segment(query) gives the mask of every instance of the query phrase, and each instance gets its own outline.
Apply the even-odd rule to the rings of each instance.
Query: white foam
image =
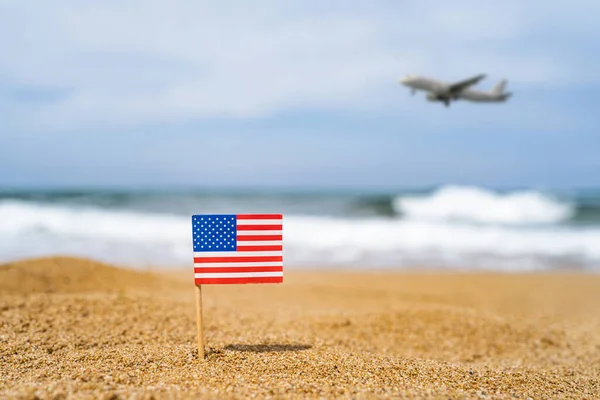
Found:
[[[394,200],[395,209],[411,219],[433,221],[446,221],[457,220],[481,223],[519,224],[544,224],[560,222],[571,217],[574,211],[571,205],[558,202],[536,191],[525,191],[510,193],[502,195],[476,187],[445,186],[428,196],[405,196],[399,197]]]
[[[514,227],[459,224],[405,220],[365,220],[355,221],[314,218],[304,218],[287,221],[286,238],[290,246],[319,251],[326,251],[350,260],[363,258],[369,255],[391,256],[396,255],[413,258],[437,256],[451,258],[485,255],[514,258],[523,257],[559,257],[584,259],[598,262],[600,258],[600,229],[579,230],[566,228],[544,227],[522,229]]]
[[[284,215],[284,252],[286,265],[318,265],[341,264],[355,266],[384,264],[397,266],[408,263],[457,263],[473,267],[491,263],[494,259],[510,261],[506,268],[517,269],[529,269],[548,258],[571,259],[594,266],[600,265],[600,228],[571,228],[548,225],[531,227],[488,225],[412,219],[391,219],[387,218],[349,219]],[[193,261],[191,217],[163,214],[123,212],[91,208],[74,208],[14,201],[0,203],[0,261],[40,255],[67,254],[86,256],[113,262],[152,265],[187,265]]]

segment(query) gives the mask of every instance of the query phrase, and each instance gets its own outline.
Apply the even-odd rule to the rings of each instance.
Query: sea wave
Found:
[[[394,199],[393,204],[396,211],[408,218],[416,220],[441,221],[465,221],[477,223],[487,223],[519,225],[524,224],[552,224],[570,219],[575,215],[576,207],[572,204],[562,202],[536,191],[522,191],[500,194],[477,187],[445,186],[430,194],[423,196],[400,196]]]
[[[400,267],[406,265],[461,265],[465,267],[495,267],[517,269],[546,268],[554,262],[593,268],[600,264],[600,227],[579,228],[547,225],[528,226],[493,224],[476,224],[453,221],[437,217],[425,218],[412,208],[415,215],[404,218],[369,217],[363,218],[349,218],[284,214],[284,236],[286,265],[326,266],[331,265],[363,266],[384,265]],[[172,214],[106,209],[88,206],[70,206],[7,200],[0,202],[0,257],[2,261],[25,257],[58,254],[71,254],[91,257],[102,260],[137,265],[185,265],[191,262],[191,217]],[[485,217],[476,217],[487,221],[550,221],[527,214],[504,214],[497,210]],[[558,211],[549,210],[554,219],[563,218]],[[433,199],[444,197],[438,193]],[[502,215],[492,219],[489,215]]]
[[[159,214],[164,213],[186,216],[199,212],[210,213],[233,212],[279,212],[289,215],[308,215],[349,218],[387,217],[426,221],[460,221],[481,224],[502,224],[517,225],[540,224],[561,224],[600,225],[600,192],[583,192],[559,193],[547,193],[531,190],[499,192],[477,187],[448,185],[435,190],[413,191],[402,191],[395,193],[286,192],[193,190],[182,191],[104,191],[100,190],[10,191],[0,191],[0,202],[20,201],[25,203],[75,207],[92,207],[122,211]]]

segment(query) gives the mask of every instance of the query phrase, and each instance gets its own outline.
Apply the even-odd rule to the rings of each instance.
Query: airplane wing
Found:
[[[481,74],[462,81],[456,83],[450,84],[448,88],[450,93],[458,93],[470,86],[475,84],[484,79],[486,75],[485,74]]]

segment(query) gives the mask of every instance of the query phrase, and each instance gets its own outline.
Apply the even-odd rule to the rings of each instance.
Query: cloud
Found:
[[[571,52],[569,57],[560,57],[572,47],[586,43],[597,31],[590,16],[600,8],[596,1],[571,1],[567,9],[561,1],[546,1],[543,7],[536,3],[512,0],[494,3],[467,1],[427,4],[421,1],[374,1],[350,8],[347,2],[306,0],[293,2],[273,1],[250,2],[239,0],[219,2],[180,0],[170,2],[147,0],[88,2],[59,0],[48,2],[39,0],[34,2],[0,1],[0,47],[5,51],[0,61],[0,79],[25,87],[50,88],[64,95],[24,104],[9,99],[13,125],[44,130],[80,129],[91,126],[112,128],[120,126],[208,118],[259,118],[296,109],[344,110],[354,112],[369,112],[394,109],[400,100],[384,95],[397,88],[397,79],[406,72],[422,73],[450,80],[485,71],[494,79],[506,77],[515,85],[583,84],[597,81],[596,63],[590,66],[590,55]],[[562,37],[572,41],[552,46],[559,25]]]

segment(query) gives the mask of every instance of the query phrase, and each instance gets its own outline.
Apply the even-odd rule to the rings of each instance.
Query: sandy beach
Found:
[[[529,274],[314,272],[286,271],[283,285],[207,286],[203,288],[206,359],[199,361],[196,346],[195,295],[191,269],[172,272],[141,272],[74,258],[46,258],[0,265],[0,398],[246,398],[251,396],[276,398],[335,397],[368,398],[402,397],[435,398],[599,398],[600,386],[600,277],[572,272]]]

